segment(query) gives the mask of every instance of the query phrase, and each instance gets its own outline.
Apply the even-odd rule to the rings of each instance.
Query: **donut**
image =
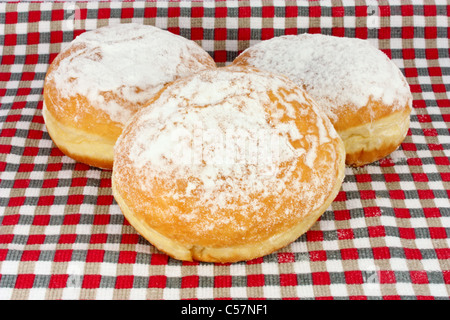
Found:
[[[412,107],[412,97],[409,86],[400,70],[384,53],[373,46],[366,40],[318,34],[302,34],[281,36],[260,42],[244,50],[231,64],[235,65],[256,67],[266,71],[284,74],[301,86],[327,115],[345,144],[346,152],[346,164],[350,166],[362,166],[384,158],[398,148],[408,132]]]
[[[50,65],[45,78],[43,96],[43,116],[49,135],[57,147],[66,155],[82,163],[105,169],[112,169],[113,155],[113,147],[124,126],[134,113],[145,105],[149,99],[170,82],[181,77],[189,75],[200,70],[216,67],[215,63],[206,51],[192,41],[153,26],[130,23],[103,27],[95,30],[85,32],[78,36],[60,52]]]
[[[226,66],[212,70],[204,70],[185,78],[178,79],[165,87],[156,98],[132,117],[117,140],[114,151],[114,163],[112,173],[112,189],[114,197],[128,222],[146,239],[158,249],[179,260],[227,263],[258,258],[284,247],[306,232],[331,204],[341,187],[345,168],[345,152],[343,142],[327,117],[301,87],[286,77],[262,71],[255,68]]]

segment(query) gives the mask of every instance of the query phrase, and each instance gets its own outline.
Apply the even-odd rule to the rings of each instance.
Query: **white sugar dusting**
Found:
[[[177,87],[176,96],[163,93],[156,103],[151,105],[152,112],[141,113],[137,126],[143,126],[131,148],[130,158],[138,169],[150,163],[152,170],[158,169],[163,174],[172,170],[185,170],[176,174],[183,177],[190,175],[195,176],[206,191],[216,187],[220,177],[239,177],[248,175],[253,176],[243,182],[252,184],[258,180],[256,176],[258,170],[267,170],[266,165],[297,160],[297,152],[288,141],[286,132],[297,136],[301,135],[290,126],[284,130],[276,130],[268,124],[261,100],[268,99],[267,93],[253,90],[249,80],[244,72],[240,78],[231,73],[208,73],[192,77],[181,86]],[[257,183],[251,186],[257,189],[262,186]],[[268,84],[260,84],[263,88],[267,88]],[[258,77],[254,77],[252,81],[259,81]],[[242,164],[247,165],[244,171]],[[190,108],[187,112],[182,108]],[[194,168],[200,171],[193,172]]]
[[[285,214],[277,215],[272,213],[271,218],[274,222],[292,215],[303,215],[321,205],[315,199],[320,194],[329,192],[333,187],[337,160],[335,147],[328,143],[337,135],[328,119],[316,105],[310,106],[304,92],[293,82],[283,76],[278,76],[259,71],[249,73],[247,69],[227,68],[205,71],[177,81],[168,86],[153,103],[135,115],[116,144],[115,151],[117,155],[113,172],[116,180],[120,182],[125,172],[141,182],[139,187],[150,195],[156,179],[172,185],[165,197],[183,202],[195,195],[200,201],[199,206],[211,208],[211,216],[200,221],[195,208],[190,212],[181,214],[174,206],[163,215],[174,215],[188,223],[195,223],[198,233],[202,234],[221,225],[232,224],[236,231],[253,225],[242,226],[239,218],[214,213],[226,207],[258,224],[263,212],[285,206]],[[332,151],[331,163],[324,163],[317,155],[319,148],[323,148],[326,143]],[[307,181],[301,179],[303,172],[299,172],[298,160],[309,166]],[[301,133],[296,122],[302,115],[311,123]],[[274,197],[275,205],[269,209],[260,198]],[[296,199],[294,203],[281,203],[277,199],[286,198]],[[296,101],[300,105],[294,109],[289,101]],[[183,181],[184,187],[179,187],[178,181]],[[291,92],[287,96],[282,89]]]
[[[83,49],[76,50],[70,55],[61,61],[59,67],[50,74],[48,80],[54,80],[57,89],[61,92],[61,96],[74,96],[78,94],[86,97],[96,107],[106,111],[112,120],[124,124],[130,118],[133,112],[128,105],[142,104],[147,101],[167,83],[181,77],[206,68],[204,60],[210,59],[206,52],[192,41],[153,26],[130,23],[105,27],[95,30],[86,32],[78,36],[65,50],[78,46]],[[105,94],[115,94],[116,99],[110,99],[105,103]],[[212,58],[209,62],[212,65]]]
[[[336,120],[336,114],[341,106],[352,104],[356,109],[365,106],[370,98],[374,100],[381,100],[384,104],[402,107],[406,105],[411,98],[409,87],[403,75],[397,66],[381,51],[372,46],[369,41],[353,38],[344,38],[318,34],[303,34],[276,37],[259,43],[247,49],[243,54],[248,56],[247,63],[261,69],[286,75],[304,87],[308,93],[320,106],[331,120]]]

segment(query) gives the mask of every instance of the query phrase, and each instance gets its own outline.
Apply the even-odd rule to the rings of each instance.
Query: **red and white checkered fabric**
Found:
[[[450,101],[449,5],[447,1],[260,1],[56,2],[0,2],[0,42],[1,46],[0,103],[0,299],[250,299],[450,299]],[[111,193],[110,173],[75,162],[61,153],[49,138],[41,113],[44,77],[49,64],[65,45],[82,32],[106,25],[128,22],[151,24],[196,41],[206,49],[220,66],[230,63],[243,49],[262,40],[281,35],[309,32],[368,39],[392,58],[405,74],[414,96],[410,130],[402,146],[387,158],[361,168],[347,168],[345,181],[337,198],[311,230],[284,249],[259,259],[231,264],[187,263],[169,258],[140,237],[124,218]]]

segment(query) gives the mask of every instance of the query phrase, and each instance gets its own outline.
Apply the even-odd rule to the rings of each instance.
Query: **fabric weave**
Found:
[[[0,104],[0,299],[6,299],[290,299],[450,299],[450,106],[449,7],[446,1],[260,1],[48,2],[20,2],[0,3],[0,41],[1,45]],[[414,97],[410,130],[401,147],[384,160],[359,168],[346,168],[346,178],[336,199],[312,229],[288,246],[270,255],[250,261],[228,264],[188,263],[169,258],[140,237],[124,218],[111,193],[111,172],[92,168],[64,156],[51,141],[42,118],[42,91],[47,67],[64,46],[84,31],[107,25],[134,22],[153,25],[196,41],[213,57],[219,66],[225,66],[247,47],[275,36],[308,32],[368,39],[389,56],[405,75]]]

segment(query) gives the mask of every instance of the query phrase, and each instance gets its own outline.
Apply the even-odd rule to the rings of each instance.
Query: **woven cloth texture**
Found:
[[[447,1],[260,1],[132,2],[6,2],[0,3],[0,260],[0,299],[366,299],[450,299],[450,293],[450,107],[449,6]],[[263,40],[286,34],[319,33],[366,39],[387,54],[406,76],[414,96],[410,129],[403,144],[387,158],[360,168],[346,168],[346,176],[337,198],[310,230],[288,246],[274,253],[255,260],[229,264],[219,264],[176,261],[159,251],[138,234],[124,218],[111,193],[111,172],[90,167],[64,156],[51,141],[42,118],[42,93],[46,69],[63,47],[84,31],[107,25],[129,22],[154,25],[196,41],[213,57],[219,66],[227,65],[244,49]]]

